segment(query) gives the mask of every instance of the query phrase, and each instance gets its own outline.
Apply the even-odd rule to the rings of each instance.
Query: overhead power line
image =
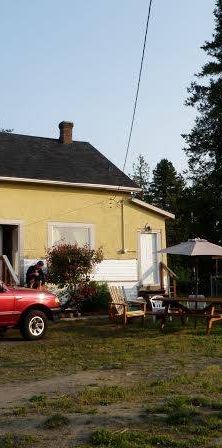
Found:
[[[130,130],[127,146],[124,163],[123,168],[123,173],[125,170],[125,168],[128,156],[130,145],[135,118],[136,111],[138,98],[140,86],[141,77],[142,73],[144,59],[148,32],[152,5],[153,0],[149,0],[149,5],[147,19],[145,32],[143,48],[140,66],[138,81],[137,86],[136,94],[134,104]]]

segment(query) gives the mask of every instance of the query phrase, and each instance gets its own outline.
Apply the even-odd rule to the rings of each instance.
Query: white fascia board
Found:
[[[81,183],[77,183],[58,181],[46,180],[38,179],[26,178],[8,177],[4,177],[0,176],[0,182],[13,182],[34,183],[46,185],[52,185],[65,186],[79,188],[88,188],[93,189],[112,190],[116,191],[133,192],[139,192],[142,190],[139,188],[121,186],[107,185],[99,184]]]
[[[171,213],[157,207],[143,201],[135,198],[132,198],[131,201],[133,203],[148,210],[163,216],[166,218],[168,218],[175,219],[175,215]]]

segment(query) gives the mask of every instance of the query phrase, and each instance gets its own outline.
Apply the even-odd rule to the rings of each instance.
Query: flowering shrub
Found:
[[[55,284],[60,289],[66,290],[66,296],[69,297],[68,303],[71,300],[80,301],[86,297],[92,296],[95,292],[94,288],[90,285],[90,276],[96,264],[100,263],[103,259],[103,252],[100,247],[98,250],[90,249],[88,245],[81,247],[76,244],[60,244],[49,249],[46,256],[48,271],[48,282]]]

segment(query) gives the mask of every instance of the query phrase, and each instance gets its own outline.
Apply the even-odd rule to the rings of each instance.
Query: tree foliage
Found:
[[[176,212],[178,203],[181,199],[185,185],[184,181],[181,175],[177,174],[177,173],[172,163],[166,159],[162,159],[157,165],[153,172],[153,177],[152,181],[150,185],[150,193],[151,199],[153,204],[167,211],[172,212]]]
[[[137,159],[135,163],[133,163],[133,172],[131,176],[132,178],[138,185],[142,190],[142,195],[140,195],[144,200],[147,196],[149,191],[149,174],[150,172],[149,165],[146,161],[143,155],[139,154]]]
[[[82,247],[78,246],[78,244],[59,244],[48,250],[46,260],[47,258],[48,276],[49,281],[57,285],[61,288],[67,287],[70,292],[75,294],[80,288],[87,287],[90,281],[90,276],[96,264],[101,262],[103,259],[103,253],[101,247],[97,250],[91,249],[86,245]]]
[[[222,174],[222,2],[219,0],[216,3],[216,8],[214,12],[215,18],[215,30],[212,41],[207,42],[201,47],[210,59],[203,67],[199,74],[196,75],[198,81],[192,82],[188,90],[189,96],[185,104],[196,108],[198,113],[195,122],[194,126],[190,133],[184,135],[186,146],[185,150],[188,156],[191,173],[197,178],[202,178],[203,174],[208,177],[212,175],[214,179]]]
[[[202,48],[207,57],[207,61],[195,78],[188,89],[188,98],[185,105],[196,109],[196,118],[193,126],[189,133],[183,135],[185,142],[185,151],[188,158],[189,171],[188,176],[189,181],[187,185],[182,176],[177,174],[171,162],[165,159],[161,160],[154,169],[152,181],[149,185],[149,201],[159,207],[174,213],[176,217],[175,221],[168,220],[166,224],[167,232],[167,244],[172,245],[193,237],[201,237],[222,245],[222,0],[216,0],[216,7],[214,12],[215,20],[215,30],[211,40],[205,42]],[[174,258],[171,267],[181,265],[181,269],[187,270],[186,261],[181,256],[179,261]],[[206,265],[205,283],[209,281],[209,265],[205,261],[201,259],[201,265]]]
[[[181,175],[177,173],[172,163],[166,159],[162,159],[157,165],[153,172],[153,178],[150,187],[150,192],[151,202],[158,207],[175,214],[175,220],[167,220],[166,224],[167,240],[167,244],[170,245],[176,244],[181,241],[182,234],[184,233],[183,224],[181,217],[181,207],[183,199],[185,187],[185,183]]]
[[[196,81],[192,83],[188,90],[189,95],[186,104],[197,109],[197,115],[194,126],[188,134],[183,135],[186,143],[185,149],[188,159],[190,174],[192,181],[192,199],[194,219],[193,222],[193,227],[198,232],[195,236],[203,236],[215,242],[222,243],[222,131],[222,0],[216,0],[215,19],[215,29],[212,40],[205,42],[202,48],[210,60],[203,67],[197,77]]]
[[[9,129],[0,128],[0,133],[12,133],[13,131],[13,129],[7,128]]]

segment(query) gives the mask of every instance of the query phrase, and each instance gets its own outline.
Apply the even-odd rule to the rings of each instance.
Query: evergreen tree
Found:
[[[172,163],[166,159],[162,159],[157,165],[153,173],[153,177],[150,188],[151,203],[157,206],[176,215],[176,220],[167,220],[166,224],[167,240],[167,245],[171,245],[179,243],[184,234],[184,226],[181,218],[182,216],[181,206],[185,187],[184,181],[181,175],[178,175]]]
[[[152,203],[157,206],[172,213],[176,212],[178,200],[180,200],[183,193],[184,187],[184,181],[181,175],[178,175],[172,163],[166,159],[162,159],[157,165],[153,173],[153,179],[150,186],[150,194],[152,199]]]
[[[221,175],[222,163],[222,0],[216,0],[216,8],[214,12],[215,18],[215,31],[212,42],[205,42],[202,48],[212,60],[211,60],[204,65],[201,71],[197,76],[202,82],[193,82],[188,90],[190,96],[185,103],[189,106],[196,107],[198,112],[194,126],[190,133],[184,135],[187,146],[185,149],[189,159],[189,166],[193,175],[199,178],[204,174],[208,176],[212,174]]]
[[[131,177],[138,185],[142,190],[142,194],[138,195],[143,199],[145,200],[148,198],[149,194],[149,173],[150,171],[149,166],[144,157],[140,154],[140,156],[139,154],[137,160],[133,165],[133,172],[131,176]]]
[[[202,48],[210,59],[203,67],[201,71],[197,76],[199,82],[193,82],[188,90],[189,96],[186,104],[197,109],[197,115],[194,126],[190,133],[183,135],[186,143],[185,149],[188,159],[191,177],[193,181],[193,212],[196,216],[196,220],[193,227],[196,229],[196,236],[204,236],[209,239],[216,242],[221,242],[222,238],[222,0],[216,0],[215,19],[215,30],[212,41],[205,43]]]

